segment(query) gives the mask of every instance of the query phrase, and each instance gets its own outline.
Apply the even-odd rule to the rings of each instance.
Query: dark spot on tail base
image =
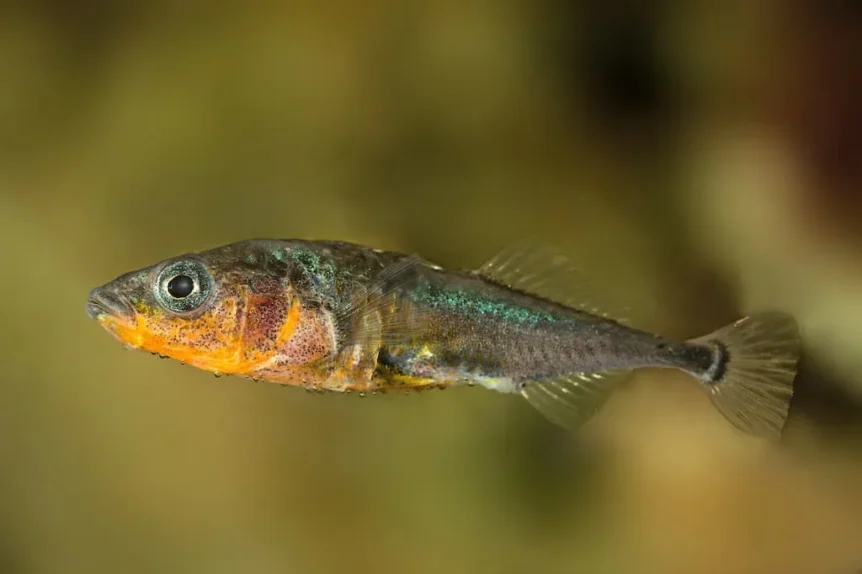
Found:
[[[712,342],[711,364],[704,372],[704,378],[710,383],[715,383],[721,381],[724,377],[726,373],[730,355],[728,348],[720,341],[716,340]]]
[[[715,383],[719,381],[725,376],[729,360],[729,352],[726,346],[718,340],[713,340],[705,344],[686,344],[680,350],[679,346],[674,352],[674,357],[681,362],[680,366],[691,372],[696,374],[706,383]]]

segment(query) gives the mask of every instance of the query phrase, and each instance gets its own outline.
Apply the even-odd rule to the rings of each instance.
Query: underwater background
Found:
[[[315,2],[10,0],[0,3],[0,332],[2,359],[0,414],[0,569],[3,574],[139,573],[612,574],[849,574],[862,570],[862,129],[862,10],[859,3],[821,0],[630,1],[620,0],[384,0]],[[83,312],[88,290],[124,272],[185,252],[254,237],[341,239],[420,254],[445,267],[475,268],[508,244],[536,235],[571,254],[602,295],[628,308],[634,325],[677,337],[698,336],[751,311],[777,307],[797,315],[807,348],[782,448],[773,450],[734,431],[687,376],[660,371],[639,373],[577,437],[553,427],[521,400],[476,389],[370,397],[319,395],[207,373],[123,349]]]

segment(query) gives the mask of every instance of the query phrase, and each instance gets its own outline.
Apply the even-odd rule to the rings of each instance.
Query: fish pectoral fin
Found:
[[[552,423],[569,430],[575,430],[595,415],[614,391],[628,378],[632,371],[628,370],[615,370],[597,373],[577,373],[561,378],[528,382],[521,388],[520,393],[530,405]]]
[[[608,297],[598,297],[598,288],[592,288],[588,279],[560,249],[533,239],[526,239],[502,250],[473,273],[489,282],[528,293],[564,305],[617,321],[621,323],[626,323],[627,310],[609,301],[599,301]]]
[[[408,302],[407,298],[398,296],[398,292],[415,287],[421,278],[418,270],[426,264],[419,256],[413,255],[386,267],[370,282],[354,294],[349,303],[336,317],[337,329],[343,336],[342,344],[346,346],[358,345],[364,347],[377,349],[382,345],[404,344],[414,340],[422,331],[428,318]]]

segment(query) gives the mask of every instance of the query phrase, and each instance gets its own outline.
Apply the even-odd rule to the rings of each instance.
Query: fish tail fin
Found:
[[[792,316],[778,312],[762,312],[740,319],[709,334],[689,341],[696,344],[708,345],[714,349],[714,360],[710,367],[698,376],[706,388],[713,404],[729,422],[746,433],[774,440],[779,439],[787,418],[800,351],[801,343],[796,321]]]

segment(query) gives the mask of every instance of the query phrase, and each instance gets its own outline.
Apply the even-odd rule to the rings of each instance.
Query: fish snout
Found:
[[[117,319],[128,321],[132,319],[134,315],[133,309],[126,299],[120,295],[113,289],[107,286],[93,288],[89,293],[86,306],[86,311],[89,317],[93,319],[97,319],[103,316],[110,316]]]

